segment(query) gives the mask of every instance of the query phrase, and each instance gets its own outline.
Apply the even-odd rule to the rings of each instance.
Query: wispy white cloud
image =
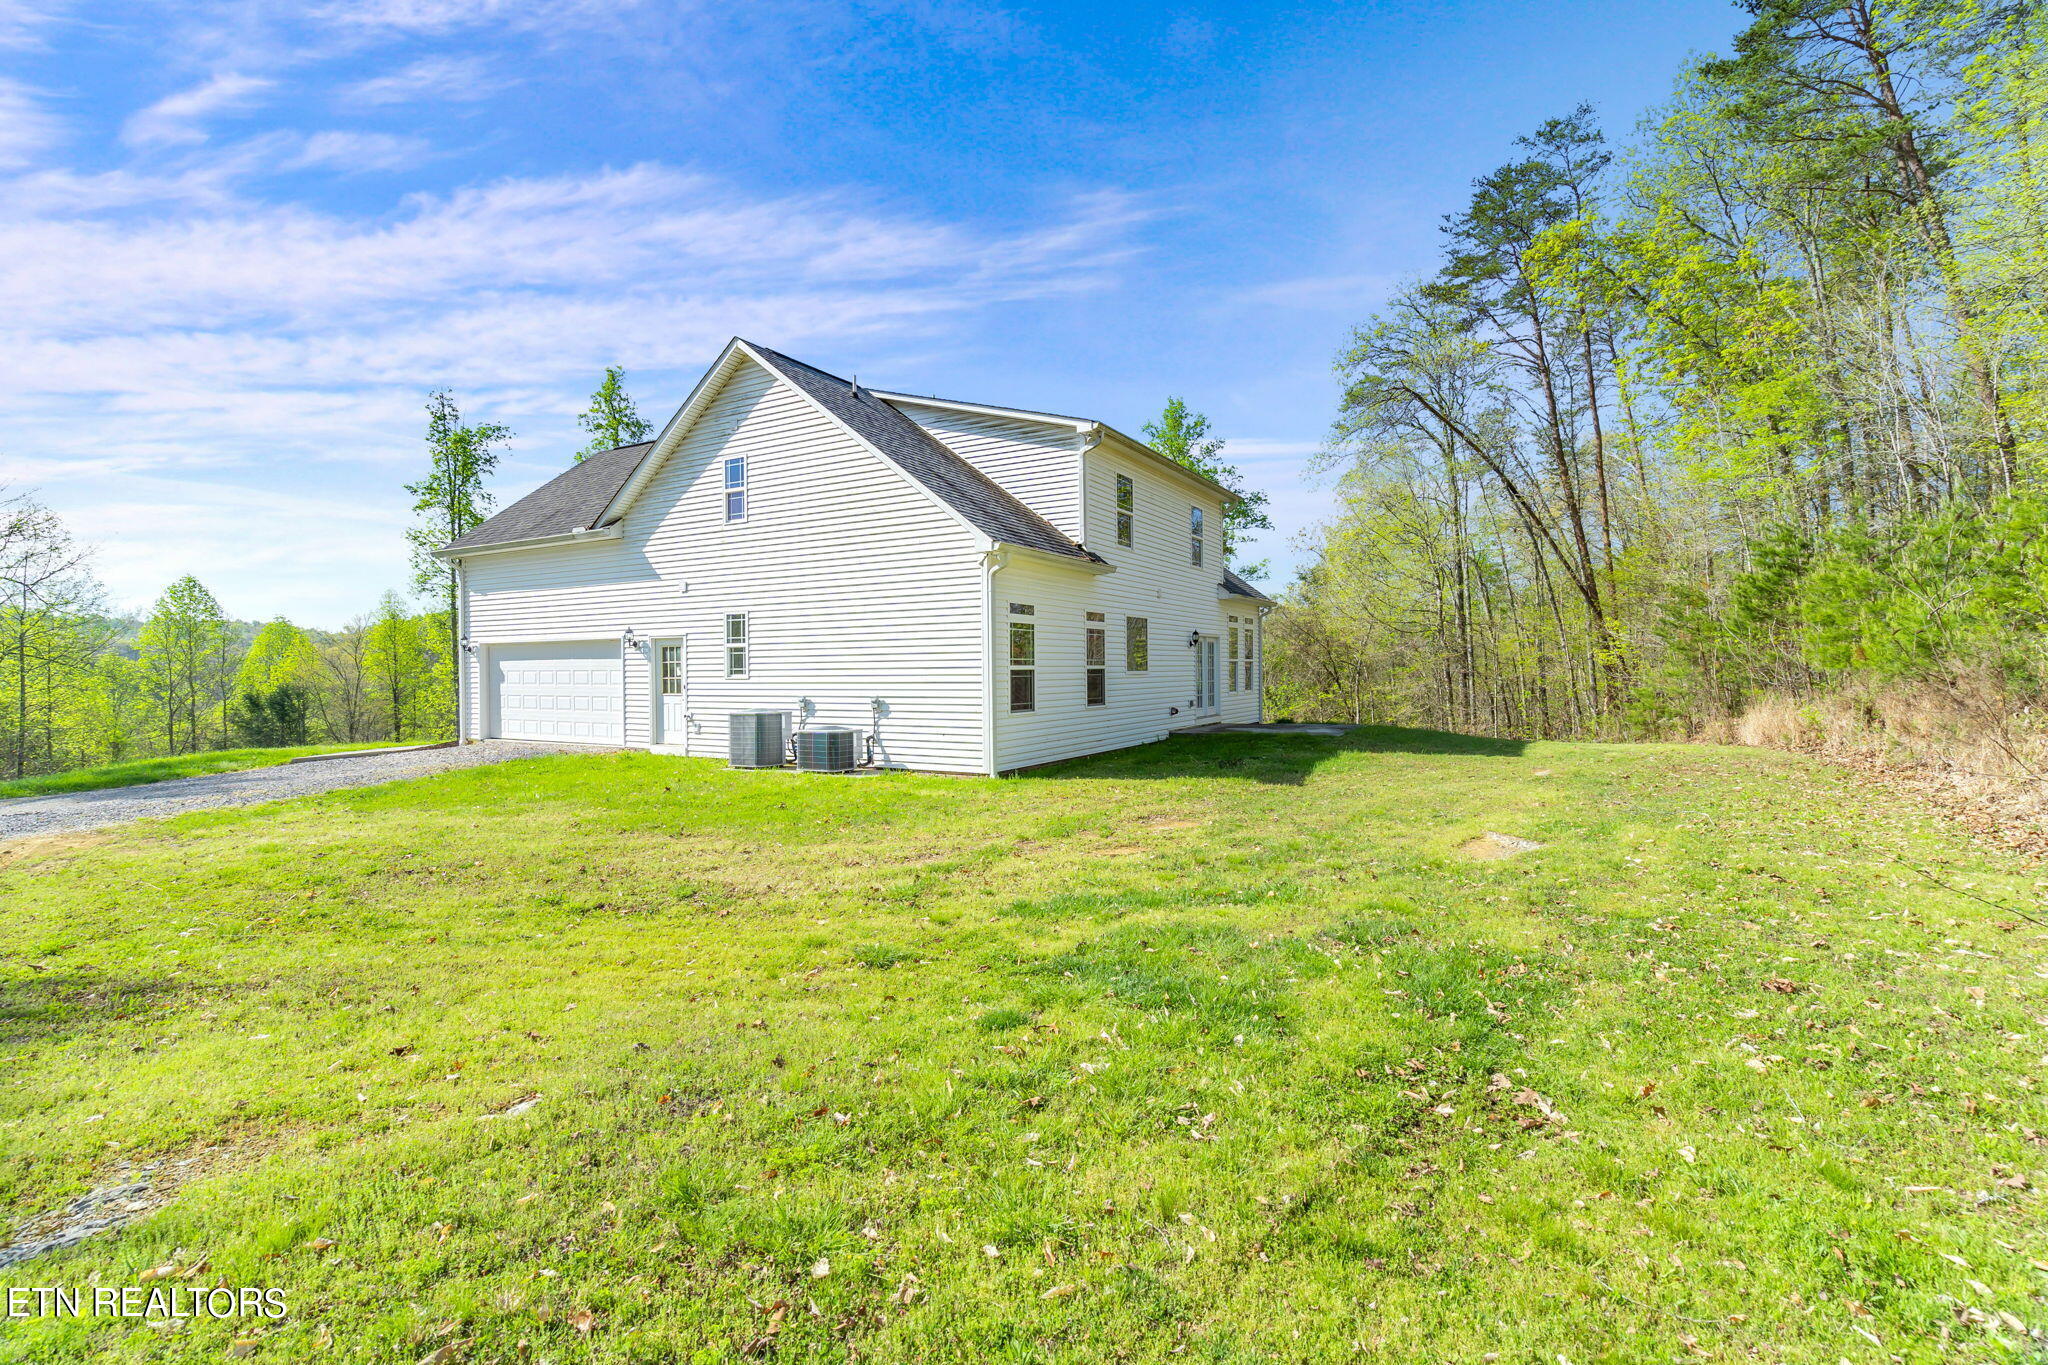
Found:
[[[504,25],[525,28],[546,28],[579,21],[601,20],[642,6],[639,0],[339,0],[311,9],[313,19],[338,28],[430,35],[481,25]]]
[[[166,97],[132,115],[123,126],[122,140],[131,147],[146,148],[202,143],[209,137],[203,125],[209,117],[245,106],[274,85],[270,80],[230,72],[218,74],[198,85]]]
[[[1292,310],[1360,313],[1385,296],[1401,281],[1399,276],[1382,273],[1334,273],[1271,281],[1239,291],[1235,297],[1241,303]]]
[[[786,346],[941,335],[952,321],[987,305],[1073,294],[1108,281],[1128,255],[1142,207],[1117,194],[1075,198],[1043,221],[1000,227],[955,222],[843,193],[759,197],[706,174],[653,163],[553,177],[519,177],[403,199],[380,213],[356,215],[259,197],[266,175],[296,158],[328,165],[421,151],[408,143],[347,141],[367,134],[270,134],[195,155],[177,174],[32,172],[0,181],[0,371],[17,377],[0,451],[0,481],[39,485],[85,537],[109,542],[100,569],[118,596],[141,600],[163,583],[169,561],[245,586],[237,612],[293,610],[325,620],[320,602],[360,599],[362,583],[398,582],[403,557],[388,522],[403,519],[396,474],[419,459],[420,397],[432,385],[454,385],[469,410],[523,431],[511,472],[527,477],[558,463],[569,442],[568,419],[605,363],[626,364],[646,409],[658,414],[733,332]],[[297,516],[273,534],[225,490],[285,468],[347,478],[367,512]],[[108,481],[126,490],[155,478],[181,493],[108,503]],[[234,551],[200,543],[240,527]],[[336,541],[376,540],[374,553]]]
[[[0,49],[22,49],[39,47],[42,43],[42,31],[60,18],[69,7],[60,0],[0,0]]]
[[[374,132],[328,130],[309,135],[299,150],[285,157],[281,165],[287,169],[327,168],[348,172],[392,171],[418,166],[433,156],[433,146],[423,138]]]
[[[504,82],[493,73],[488,63],[480,57],[435,56],[417,60],[400,69],[347,86],[339,95],[343,103],[358,106],[381,106],[427,101],[471,101],[484,99],[502,89]]]
[[[0,76],[0,171],[27,166],[57,143],[63,132],[61,122],[43,106],[36,91],[16,80]]]

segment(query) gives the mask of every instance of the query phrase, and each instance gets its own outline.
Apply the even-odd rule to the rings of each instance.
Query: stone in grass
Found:
[[[1473,858],[1481,860],[1500,860],[1545,847],[1539,842],[1515,836],[1489,831],[1460,845],[1460,851]]]

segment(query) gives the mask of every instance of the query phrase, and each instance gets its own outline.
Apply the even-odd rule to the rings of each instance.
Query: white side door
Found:
[[[1219,710],[1219,659],[1218,642],[1216,636],[1201,636],[1195,652],[1196,674],[1196,687],[1195,709],[1198,715],[1214,714]]]
[[[684,638],[657,639],[653,652],[655,697],[656,744],[680,747],[688,742],[687,700],[687,647]]]

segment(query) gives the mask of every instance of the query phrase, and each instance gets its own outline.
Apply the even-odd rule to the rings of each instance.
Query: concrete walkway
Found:
[[[193,810],[255,804],[340,789],[369,786],[487,764],[560,753],[593,752],[588,746],[563,746],[518,741],[492,740],[455,747],[392,753],[373,753],[308,763],[294,763],[124,787],[0,801],[0,841],[112,826],[143,818],[177,815]]]

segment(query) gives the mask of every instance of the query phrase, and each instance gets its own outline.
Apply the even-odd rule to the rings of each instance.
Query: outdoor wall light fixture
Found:
[[[1197,647],[1201,638],[1199,631],[1191,631],[1188,638],[1187,645],[1191,649]]]
[[[627,627],[622,634],[622,648],[629,650],[635,650],[641,647],[642,642],[631,627]]]

